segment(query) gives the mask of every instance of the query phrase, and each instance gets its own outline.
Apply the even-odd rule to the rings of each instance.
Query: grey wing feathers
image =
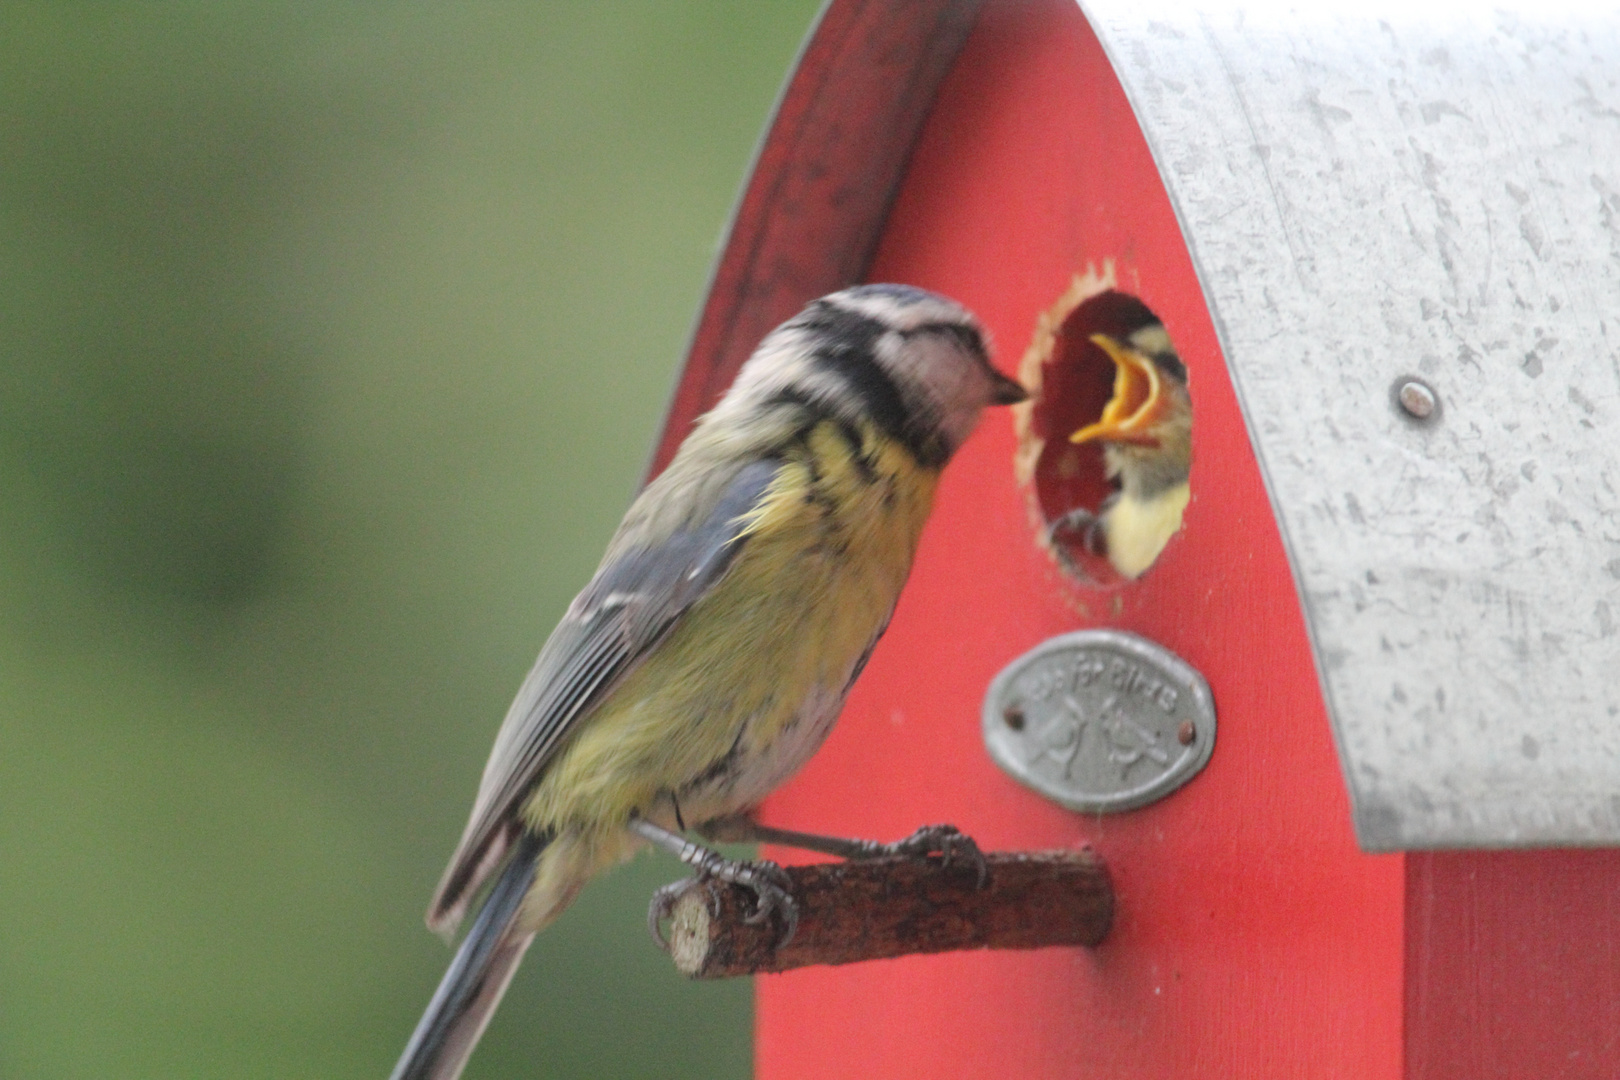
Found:
[[[466,829],[429,908],[427,924],[440,933],[452,933],[477,887],[500,862],[521,828],[515,812],[573,723],[599,701],[722,575],[744,542],[738,521],[758,503],[781,467],[777,460],[755,460],[737,469],[706,515],[650,546],[628,546],[603,565],[573,603],[543,649],[517,695],[498,734]]]

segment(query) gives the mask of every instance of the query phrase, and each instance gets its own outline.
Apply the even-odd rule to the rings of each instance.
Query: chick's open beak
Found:
[[[1071,433],[1070,442],[1077,443],[1098,440],[1154,446],[1160,445],[1153,428],[1169,413],[1170,401],[1157,366],[1147,357],[1104,334],[1092,334],[1090,340],[1105,351],[1116,366],[1113,396],[1104,408],[1099,420]]]

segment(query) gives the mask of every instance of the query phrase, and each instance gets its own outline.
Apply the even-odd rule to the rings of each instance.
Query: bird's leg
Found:
[[[896,856],[923,858],[938,852],[946,866],[957,860],[974,867],[981,887],[988,873],[987,863],[976,842],[953,825],[945,824],[923,826],[906,838],[888,844],[862,839],[832,837],[766,826],[745,815],[719,819],[699,826],[696,831],[707,839],[719,842],[765,842],[832,855],[849,861]]]
[[[775,912],[781,915],[786,928],[777,945],[785,944],[793,937],[798,921],[797,905],[790,893],[790,880],[780,866],[767,860],[733,860],[638,816],[629,823],[630,830],[694,868],[699,879],[712,878],[738,885],[753,891],[757,899],[755,910],[744,921],[756,925]],[[668,946],[661,930],[662,920],[669,915],[674,899],[685,886],[683,881],[658,889],[649,908],[649,927],[655,940],[667,951]]]

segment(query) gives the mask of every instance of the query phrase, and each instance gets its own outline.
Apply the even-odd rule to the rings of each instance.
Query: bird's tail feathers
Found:
[[[515,823],[509,827],[492,830],[475,858],[468,857],[466,837],[448,865],[431,901],[425,920],[430,930],[451,943],[469,907],[479,893],[479,887],[506,858],[515,841],[524,834],[521,824]]]
[[[450,965],[389,1080],[457,1080],[535,933],[515,929],[524,898],[535,880],[538,860],[550,838],[525,834],[516,842],[511,858],[496,881]]]

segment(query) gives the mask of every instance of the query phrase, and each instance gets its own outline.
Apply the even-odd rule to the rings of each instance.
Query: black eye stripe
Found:
[[[1187,383],[1187,372],[1184,364],[1177,354],[1171,351],[1148,354],[1151,360],[1183,384]]]
[[[1173,348],[1151,349],[1143,348],[1139,340],[1139,331],[1126,339],[1127,343],[1133,348],[1149,359],[1157,366],[1184,384],[1187,380],[1187,372],[1183,362]],[[1150,326],[1163,333],[1162,325],[1155,322]]]
[[[901,442],[921,464],[933,466],[942,465],[947,456],[931,419],[917,416],[892,375],[875,358],[877,342],[890,329],[880,321],[859,312],[820,302],[811,305],[795,323],[816,346],[808,359],[813,370],[834,375],[849,392],[858,410],[886,435]],[[836,407],[839,402],[823,402],[823,407]]]

